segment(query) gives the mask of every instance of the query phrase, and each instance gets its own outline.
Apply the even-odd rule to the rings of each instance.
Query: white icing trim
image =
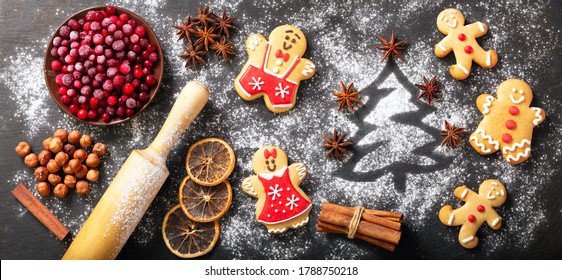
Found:
[[[461,194],[461,198],[465,198],[466,194],[467,196],[468,190],[469,189],[465,189]]]
[[[498,183],[494,181],[493,181],[489,183],[493,184],[491,185],[498,186]]]
[[[520,96],[522,97],[520,99],[516,99],[513,97],[514,96],[510,94],[509,96],[511,100],[514,104],[518,104],[525,100],[524,96]]]
[[[485,31],[483,23],[479,22],[477,22],[478,25],[481,32],[484,32]]]
[[[494,227],[499,223],[500,219],[499,217],[498,217],[494,219],[491,225],[493,226],[491,227]]]
[[[492,195],[492,191],[488,191],[486,198],[489,200],[492,200],[496,198],[496,196]]]
[[[486,66],[491,66],[491,52],[489,51],[487,51],[487,55]]]
[[[271,233],[283,233],[288,230],[286,229],[288,228],[283,228],[279,229],[268,229],[268,232]]]
[[[464,244],[465,244],[473,240],[474,240],[474,236],[471,236],[462,240],[460,241]]]
[[[451,226],[455,215],[452,213],[449,218],[448,223],[449,226]]]
[[[456,15],[457,11],[455,10],[451,10],[448,12],[453,13],[455,13]]]
[[[503,189],[501,190],[500,191],[500,196],[504,196],[505,194]]]
[[[534,118],[533,123],[536,127],[543,119],[543,118],[541,114],[542,109],[538,108],[532,108],[535,112],[535,120]]]
[[[477,129],[474,134],[476,134],[480,133],[484,139],[488,141],[489,144],[494,145],[495,150],[499,149],[499,142],[492,139],[491,135],[487,135],[483,129]],[[478,137],[474,135],[470,136],[470,140],[474,140],[476,146],[480,148],[482,152],[487,153],[491,152],[491,150],[487,148],[486,148],[484,144],[478,142]]]
[[[268,69],[267,66],[269,56],[271,48],[271,45],[268,45],[268,47],[266,50],[266,55],[265,59],[263,63],[263,71],[268,74],[272,75],[278,78],[282,79],[289,70],[290,68],[291,70],[296,62],[297,64],[297,60],[299,60],[301,59],[297,56],[296,55],[292,62],[284,73],[277,74],[275,71],[275,73]],[[298,85],[298,84],[292,81],[293,83]],[[276,68],[272,69],[275,70]],[[279,71],[279,69],[276,70]],[[286,80],[289,81],[289,79]]]
[[[492,100],[493,102],[495,99],[493,96],[489,95],[485,97],[485,101],[487,101],[482,105],[484,109],[483,108],[482,114],[484,114],[484,115],[489,113],[489,108],[492,104]]]
[[[300,178],[301,180],[305,177],[306,173],[306,166],[303,165],[305,164],[300,163],[296,163],[295,166],[299,176],[299,180]]]
[[[254,188],[253,188],[249,178],[248,178],[243,181],[243,185],[242,186],[247,192],[248,193],[252,195],[257,195],[257,193]]]
[[[521,152],[516,155],[516,157],[515,157],[512,155],[508,155],[506,159],[509,162],[514,161],[518,161],[522,158],[520,157],[525,157],[525,158],[529,157],[531,149],[530,148],[526,148],[524,152]]]
[[[515,151],[516,148],[523,148],[525,144],[531,145],[529,144],[531,144],[530,140],[526,139],[523,139],[522,141],[518,143],[514,143],[511,147],[509,146],[505,146],[502,151],[505,155],[508,151],[511,152]]]
[[[460,69],[466,74],[467,74],[468,76],[469,72],[463,65],[459,63],[460,64],[457,64]]]
[[[293,224],[291,227],[294,229],[299,228],[303,226],[309,221],[309,217],[307,215],[307,218],[303,221],[299,223]]]
[[[309,76],[309,74],[312,74],[315,68],[315,66],[312,62],[308,61],[307,60],[305,64],[305,68],[306,69],[302,70],[302,75],[307,76]]]
[[[276,61],[276,65],[281,66],[283,64],[283,60],[281,59],[277,59]]]
[[[454,28],[456,28],[457,24],[457,19],[455,19],[451,22],[449,22],[447,23],[449,27]]]
[[[440,43],[437,44],[437,45],[442,51],[446,51],[447,50],[445,46],[444,46]]]
[[[274,172],[268,173],[262,173],[258,174],[258,176],[264,179],[269,180],[273,179],[273,177],[278,177],[278,178],[282,177],[284,173],[287,168],[287,166],[284,166],[284,167]]]
[[[248,49],[251,49],[249,50],[254,51],[256,46],[258,46],[260,41],[261,41],[261,38],[257,37],[259,36],[254,35],[249,41],[248,45]]]
[[[441,21],[444,19],[444,13],[442,13],[440,14],[438,19]]]
[[[298,213],[299,214],[291,215],[293,216],[284,220],[272,222],[268,222],[261,220],[258,219],[258,223],[259,222],[263,224],[267,224],[269,225],[283,223],[295,218],[296,217],[302,214],[308,210],[312,207],[312,204],[309,204],[307,208]]]

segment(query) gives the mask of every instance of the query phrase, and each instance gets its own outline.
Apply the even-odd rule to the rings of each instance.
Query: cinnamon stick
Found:
[[[70,230],[64,226],[45,206],[21,183],[10,193],[23,205],[44,225],[61,241],[66,237]]]
[[[373,238],[378,239],[397,245],[401,237],[401,232],[393,229],[382,226],[366,221],[360,221],[356,232]],[[348,227],[351,221],[352,217],[344,215],[338,214],[323,208],[321,211],[318,219],[322,222],[339,226],[344,227]]]
[[[387,242],[358,233],[356,233],[355,237],[362,240],[390,251],[393,252],[395,249],[396,245]],[[325,223],[319,220],[317,227],[317,232],[322,232],[340,234],[347,234],[347,228]]]
[[[366,209],[363,213],[361,217],[364,220],[381,226],[400,231],[401,227],[401,223],[382,217],[389,217],[390,215],[397,214],[401,216],[401,214],[391,212],[375,210],[370,210]],[[331,212],[342,214],[346,216],[353,217],[355,210],[354,208],[347,207],[327,202],[325,202],[321,208]],[[385,216],[381,217],[374,213],[378,213]],[[373,212],[370,211],[376,211],[373,213]]]

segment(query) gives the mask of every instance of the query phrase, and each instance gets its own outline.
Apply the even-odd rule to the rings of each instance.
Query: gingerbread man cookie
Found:
[[[493,50],[486,51],[477,43],[476,38],[480,37],[486,34],[488,30],[488,26],[481,22],[476,22],[465,26],[465,20],[463,14],[457,9],[450,8],[444,10],[438,15],[437,22],[437,26],[440,32],[447,36],[442,41],[435,45],[435,55],[440,58],[447,56],[452,50],[456,59],[456,64],[450,67],[450,72],[453,77],[458,80],[463,80],[469,77],[473,61],[482,67],[488,69],[494,67],[498,61],[498,54]]]
[[[530,157],[533,128],[545,120],[545,111],[540,108],[530,106],[533,95],[532,91],[529,85],[522,80],[510,79],[500,84],[497,91],[497,99],[488,94],[483,94],[478,97],[476,101],[476,105],[484,117],[477,129],[470,137],[470,143],[477,152],[484,155],[491,154],[501,150],[503,158],[509,163],[515,165],[523,162]]]
[[[258,199],[256,206],[256,217],[258,222],[267,227],[269,233],[278,234],[285,232],[290,228],[296,229],[305,225],[309,219],[309,213],[312,207],[311,201],[299,186],[306,176],[307,170],[306,166],[301,163],[295,163],[289,166],[287,157],[284,151],[277,147],[271,146],[266,146],[259,149],[253,157],[252,162],[253,170],[256,175],[245,178],[242,184],[242,188],[245,193],[253,197]]]
[[[478,244],[478,237],[475,235],[482,224],[486,222],[492,229],[497,230],[501,228],[502,224],[502,218],[498,215],[494,209],[504,204],[507,196],[507,192],[503,184],[496,180],[489,179],[485,181],[480,185],[478,193],[471,190],[464,185],[456,188],[454,194],[457,198],[466,203],[461,207],[454,210],[450,205],[446,205],[441,208],[439,212],[439,219],[444,225],[453,226],[461,226],[459,234],[459,241],[462,246],[468,249],[475,248]]]
[[[272,112],[277,113],[284,112],[292,108],[296,104],[297,91],[300,81],[311,78],[316,70],[315,65],[309,60],[302,57],[307,47],[306,38],[302,31],[291,25],[283,25],[274,29],[271,33],[268,41],[260,34],[251,34],[246,41],[246,47],[249,57],[247,62],[235,80],[235,88],[240,97],[247,101],[254,100],[263,96],[267,107]]]

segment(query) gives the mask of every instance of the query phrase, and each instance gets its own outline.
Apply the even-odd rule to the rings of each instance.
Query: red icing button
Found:
[[[485,208],[483,205],[478,205],[477,208],[478,212],[484,212]]]
[[[504,133],[502,136],[502,140],[504,143],[508,143],[512,142],[512,136],[508,133]]]
[[[469,215],[468,217],[468,221],[472,223],[476,221],[476,217],[473,215]]]
[[[509,109],[509,113],[512,115],[517,115],[519,113],[519,109],[515,106],[511,106]]]
[[[505,125],[507,126],[505,127],[511,130],[515,129],[516,127],[516,122],[513,120],[507,120]]]
[[[464,41],[466,39],[466,35],[461,33],[461,34],[458,35],[458,39],[461,41]]]
[[[471,46],[466,46],[464,49],[464,51],[468,54],[472,53],[473,49]]]

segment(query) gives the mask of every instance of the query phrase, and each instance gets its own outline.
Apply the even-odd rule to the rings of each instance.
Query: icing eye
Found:
[[[293,43],[297,42],[296,41],[294,38],[290,41]]]
[[[286,40],[289,40],[289,36],[287,34],[285,37]]]
[[[452,19],[455,17],[452,13],[450,16],[451,20]]]
[[[516,93],[515,92],[518,90],[516,88],[512,88],[512,92]]]
[[[275,164],[275,160],[273,158],[271,161],[272,164]]]
[[[520,95],[521,94],[524,94],[524,91],[523,90],[519,90]]]
[[[269,165],[269,161],[267,159],[265,162],[266,165]]]

